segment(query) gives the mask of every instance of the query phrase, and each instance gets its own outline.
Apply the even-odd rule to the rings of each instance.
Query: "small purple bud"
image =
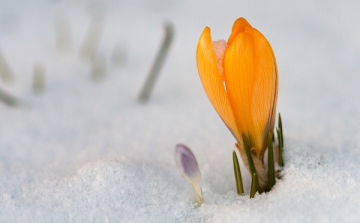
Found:
[[[199,177],[201,178],[201,176],[198,164],[196,159],[194,155],[190,149],[186,146],[182,144],[177,144],[175,149],[174,156],[176,164],[177,167],[181,174],[186,178],[190,178],[189,180],[193,181],[194,180]]]
[[[202,192],[200,187],[201,175],[197,161],[194,155],[190,149],[184,145],[182,144],[177,144],[175,148],[174,155],[176,165],[183,177],[191,183],[194,191],[195,197],[195,199],[199,207],[203,202],[203,199]]]

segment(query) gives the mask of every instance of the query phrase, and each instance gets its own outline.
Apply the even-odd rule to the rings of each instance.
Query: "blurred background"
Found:
[[[3,1],[0,14],[0,41],[1,51],[15,76],[22,92],[29,84],[25,81],[31,81],[33,68],[36,63],[46,67],[46,76],[48,85],[67,76],[65,70],[71,68],[63,66],[62,71],[56,68],[59,55],[56,50],[57,44],[62,44],[69,55],[79,55],[91,26],[98,22],[93,28],[98,35],[95,39],[96,56],[110,64],[116,50],[123,70],[112,71],[107,65],[109,75],[118,75],[129,72],[133,76],[126,81],[136,84],[140,87],[151,67],[164,35],[163,24],[170,21],[174,26],[175,36],[169,55],[161,72],[166,73],[159,81],[166,83],[157,87],[159,95],[164,95],[159,92],[167,85],[171,91],[164,90],[169,97],[173,94],[182,94],[180,80],[196,81],[196,66],[194,56],[198,38],[204,27],[209,25],[214,40],[227,38],[234,20],[239,17],[244,17],[268,38],[277,56],[280,78],[279,111],[286,110],[288,114],[284,118],[288,123],[292,120],[300,120],[308,125],[291,125],[288,134],[298,137],[309,128],[314,134],[314,140],[320,134],[329,134],[329,128],[333,129],[342,119],[337,117],[350,116],[354,114],[359,105],[358,101],[346,99],[347,95],[359,94],[357,88],[359,67],[356,62],[359,57],[359,34],[357,25],[359,18],[357,12],[360,6],[356,1],[320,1],[316,2],[306,1],[291,3],[284,1],[249,2],[235,1],[218,2],[214,1],[183,2],[171,1],[100,1],[94,0],[82,1]],[[359,121],[355,120],[343,129],[337,129],[336,134],[340,134],[350,128],[355,131]],[[61,37],[65,43],[57,43]],[[139,88],[128,94],[136,94]],[[335,108],[342,106],[341,111]],[[86,65],[78,69],[86,69]],[[322,122],[321,127],[316,122]]]

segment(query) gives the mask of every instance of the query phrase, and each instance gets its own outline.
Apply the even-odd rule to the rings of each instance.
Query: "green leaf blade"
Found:
[[[252,156],[252,155],[249,148],[247,143],[245,134],[243,132],[243,139],[244,147],[247,157],[250,170],[251,174],[253,175],[255,172],[255,186],[257,191],[259,191],[259,193],[262,193],[262,190],[259,184],[259,183],[256,170]]]
[[[279,146],[278,144],[279,150],[279,166],[283,167],[284,166],[283,157],[283,151],[282,138],[281,129],[277,128],[278,142]]]
[[[237,192],[239,194],[244,194],[243,183],[240,168],[237,156],[235,151],[233,151],[233,158],[234,172],[236,184]]]
[[[280,136],[281,134],[281,145],[284,146],[283,135],[283,129],[281,115],[279,112],[278,125],[279,130],[280,128],[280,134],[281,132]]]
[[[273,144],[272,140],[273,136],[274,135],[269,132],[268,137],[268,181],[269,191],[275,184],[275,168],[274,161]]]
[[[254,173],[252,175],[252,181],[250,194],[250,198],[254,198],[255,196],[256,191],[257,191],[256,187],[256,183],[257,175],[258,174]]]

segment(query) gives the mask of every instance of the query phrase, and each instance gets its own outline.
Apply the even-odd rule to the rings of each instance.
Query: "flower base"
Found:
[[[275,138],[273,133],[269,132],[268,135],[267,146],[268,153],[267,166],[267,170],[265,169],[265,165],[264,159],[260,159],[252,154],[251,150],[249,147],[245,136],[243,136],[243,145],[236,144],[236,146],[244,163],[246,167],[250,172],[252,176],[252,183],[250,195],[250,198],[253,198],[256,192],[262,193],[270,191],[275,184],[276,183],[276,179],[280,179],[280,169],[276,169],[275,161],[279,165],[277,166],[283,167],[284,164],[282,155],[283,145],[283,136],[281,115],[279,114],[277,133],[277,142],[275,142]],[[235,178],[237,189],[238,194],[244,194],[243,188],[243,184],[241,176],[241,173],[237,157],[235,151],[233,153],[233,159]]]

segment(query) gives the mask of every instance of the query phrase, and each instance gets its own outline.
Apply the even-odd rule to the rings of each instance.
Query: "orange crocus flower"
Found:
[[[268,132],[273,133],[275,121],[276,106],[278,91],[278,74],[275,56],[271,47],[267,40],[259,31],[254,28],[243,18],[239,18],[234,23],[231,34],[227,42],[223,40],[212,42],[210,28],[206,27],[200,37],[197,48],[196,58],[199,75],[204,89],[210,101],[217,112],[234,136],[240,145],[239,150],[243,149],[243,134],[254,156],[258,158],[263,164],[263,155],[267,147],[267,142]]]

